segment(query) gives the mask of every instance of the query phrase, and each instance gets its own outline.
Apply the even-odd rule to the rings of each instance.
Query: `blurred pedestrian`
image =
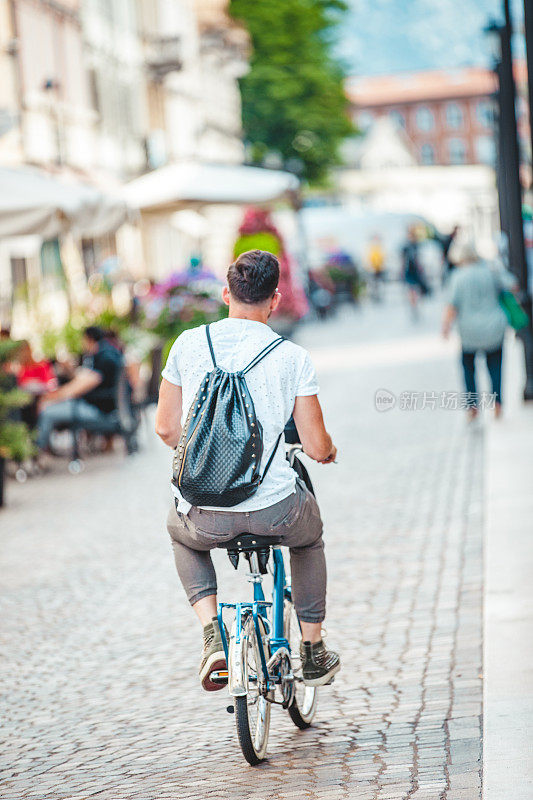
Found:
[[[377,301],[381,299],[382,292],[381,288],[385,275],[385,253],[381,237],[376,233],[370,240],[366,254],[366,261],[367,269],[371,276],[371,287],[373,299]]]
[[[341,249],[338,249],[329,255],[324,271],[332,282],[334,286],[334,295],[335,303],[339,305],[345,302],[353,303],[357,303],[362,283],[360,275],[357,266],[352,257],[349,253]]]
[[[116,349],[119,353],[123,354],[125,347],[119,333],[110,327],[109,329],[103,330],[104,337],[106,342]]]
[[[459,226],[455,225],[449,234],[442,234],[435,230],[433,234],[433,238],[440,246],[442,250],[443,261],[442,270],[442,282],[445,283],[456,265],[450,255],[451,250],[452,252],[452,246],[458,235],[459,231]]]
[[[429,294],[429,289],[426,282],[420,262],[419,255],[419,244],[417,228],[414,224],[409,226],[407,234],[407,242],[404,247],[402,252],[403,260],[403,277],[408,289],[408,297],[414,319],[418,319],[418,304],[420,297]]]
[[[480,258],[472,242],[455,249],[455,261],[458,268],[452,275],[449,287],[449,301],[444,312],[442,329],[444,337],[448,337],[453,322],[457,321],[462,350],[461,357],[467,401],[468,415],[470,422],[477,417],[479,404],[476,387],[475,358],[477,353],[483,354],[486,360],[495,401],[495,416],[500,417],[502,404],[501,381],[503,340],[507,324],[507,318],[500,304],[500,295],[505,291],[516,291],[518,287],[514,276],[506,270],[496,269]]]
[[[313,270],[309,270],[308,275],[308,296],[312,307],[319,319],[325,319],[332,309],[333,299],[335,288],[333,283],[326,274]]]

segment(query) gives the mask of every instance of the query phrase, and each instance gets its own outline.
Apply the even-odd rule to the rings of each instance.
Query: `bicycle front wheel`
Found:
[[[303,676],[300,652],[301,633],[299,621],[292,601],[286,598],[284,605],[284,623],[285,637],[289,642],[291,650],[291,664],[295,682],[295,692],[293,701],[287,710],[294,724],[302,730],[310,727],[317,708],[318,692],[317,687],[307,686],[303,683]]]
[[[240,643],[233,646],[241,648],[240,656],[240,663],[246,663],[247,687],[247,695],[235,697],[235,715],[238,738],[244,757],[251,766],[256,765],[264,759],[266,754],[270,724],[271,704],[268,700],[264,689],[259,647],[253,617],[249,614],[243,622]]]

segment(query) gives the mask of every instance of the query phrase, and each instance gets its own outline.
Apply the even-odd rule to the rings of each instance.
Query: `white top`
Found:
[[[254,404],[256,415],[263,428],[263,456],[261,464],[261,474],[279,435],[292,414],[296,397],[315,395],[319,389],[315,371],[308,352],[289,340],[279,345],[258,364],[246,374],[245,378]],[[228,317],[211,325],[210,330],[217,366],[229,372],[236,372],[245,368],[262,349],[278,337],[269,326],[260,322]],[[213,369],[204,325],[184,332],[174,342],[162,375],[168,381],[183,388],[183,424],[203,377]],[[212,510],[248,512],[268,507],[286,498],[294,491],[296,474],[286,461],[283,439],[279,445],[266,477],[254,495],[236,506],[222,508],[208,507]],[[178,509],[187,514],[191,506],[181,496],[176,487],[171,486],[179,502]]]
[[[511,290],[516,283],[516,277],[504,269],[495,270],[486,262],[481,261],[461,266],[453,270],[449,286],[450,303],[454,306],[457,312],[457,322],[463,350],[467,352],[474,352],[478,350],[493,351],[499,349],[502,345],[508,321],[505,314],[499,303],[500,293],[504,290]]]

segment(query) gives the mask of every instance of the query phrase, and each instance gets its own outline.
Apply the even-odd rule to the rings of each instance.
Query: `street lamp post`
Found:
[[[502,107],[502,93],[501,63],[499,60],[495,66],[495,73],[498,78],[498,90],[496,94],[497,106],[497,110],[495,118],[497,122],[496,126],[497,140],[497,184],[499,208],[500,224],[501,229],[509,238],[509,232],[510,220],[509,215],[507,181],[508,177],[505,161],[504,130],[501,120],[504,118],[504,111]]]
[[[493,24],[487,30],[492,34],[497,34],[499,38],[499,62],[496,69],[499,83],[498,98],[498,140],[499,144],[498,165],[498,188],[500,195],[501,228],[508,236],[509,269],[515,274],[521,290],[521,300],[529,316],[529,325],[519,333],[524,345],[526,376],[526,384],[524,390],[524,399],[533,401],[533,339],[531,299],[529,293],[526,254],[525,250],[522,211],[522,188],[520,180],[520,157],[515,107],[516,99],[516,91],[513,72],[512,47],[512,27],[509,0],[504,0],[504,24],[500,26]]]
[[[516,104],[516,91],[514,79],[511,43],[512,39],[512,27],[509,4],[509,0],[504,0],[505,22],[500,29],[501,45],[501,61],[499,73],[500,78],[501,110],[502,117],[500,121],[503,156],[503,160],[506,171],[506,185],[509,216],[509,254],[510,268],[516,275],[522,289],[526,288],[526,264],[522,217],[522,189],[520,179],[520,158],[515,108]]]
[[[531,143],[531,155],[533,163],[533,5],[530,0],[524,0],[524,27],[526,46],[527,61],[528,83],[529,114]]]

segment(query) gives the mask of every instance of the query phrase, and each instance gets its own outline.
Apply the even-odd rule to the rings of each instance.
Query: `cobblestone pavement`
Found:
[[[164,522],[168,497],[169,456],[150,436],[141,454],[126,460],[121,454],[89,460],[84,474],[71,477],[60,463],[44,478],[9,487],[9,506],[0,519],[3,744],[1,748],[0,797],[4,800],[128,800],[253,798],[257,800],[356,798],[360,800],[474,800],[481,796],[481,627],[483,432],[467,429],[459,412],[438,410],[377,412],[374,407],[375,390],[452,390],[459,384],[453,346],[440,343],[431,314],[415,328],[397,300],[303,330],[300,341],[312,348],[321,378],[321,394],[329,425],[339,443],[339,465],[311,467],[325,519],[329,575],[327,639],[342,652],[343,669],[332,686],[321,690],[316,724],[306,732],[295,729],[284,711],[273,708],[268,762],[250,769],[239,752],[227,693],[203,694],[195,676],[201,638],[176,579]],[[237,581],[223,552],[215,556],[223,599],[248,596],[243,572]]]

